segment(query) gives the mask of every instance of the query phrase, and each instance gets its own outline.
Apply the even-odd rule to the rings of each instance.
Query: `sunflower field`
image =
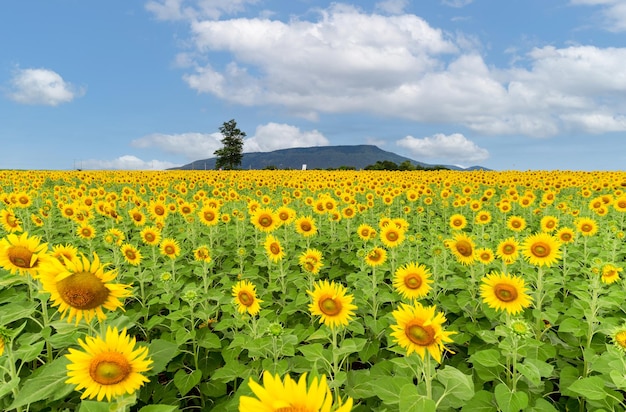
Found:
[[[625,263],[626,172],[289,171],[202,171],[108,172],[0,171],[0,409],[8,411],[278,411],[282,412],[413,411],[626,411],[626,285],[622,274]]]

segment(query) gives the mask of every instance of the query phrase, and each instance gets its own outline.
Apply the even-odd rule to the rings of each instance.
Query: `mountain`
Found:
[[[353,167],[358,170],[374,164],[379,161],[390,161],[399,165],[408,160],[411,164],[427,168],[441,166],[453,170],[470,170],[487,169],[477,166],[465,169],[456,166],[446,165],[433,165],[420,162],[391,152],[385,151],[373,145],[340,145],[338,146],[322,146],[282,149],[269,152],[260,152],[244,153],[240,169],[262,169],[273,166],[279,169],[302,169],[305,164],[307,169],[334,169],[342,167]],[[179,170],[210,170],[215,169],[216,157],[200,160],[172,169]]]

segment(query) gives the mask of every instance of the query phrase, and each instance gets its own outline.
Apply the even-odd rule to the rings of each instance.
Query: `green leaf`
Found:
[[[622,372],[615,370],[611,370],[609,376],[610,374],[611,379],[615,385],[616,385],[617,389],[624,390],[626,389],[626,377]]]
[[[606,382],[601,378],[597,376],[591,376],[593,377],[582,378],[574,382],[570,385],[568,389],[573,392],[590,400],[602,400],[607,397],[607,393],[604,387]]]
[[[13,321],[20,320],[26,318],[32,314],[35,310],[35,305],[24,306],[20,303],[9,303],[0,307],[0,326],[7,325]]]
[[[535,406],[528,411],[531,412],[558,412],[558,411],[551,403],[546,400],[542,398],[538,398],[536,401]]]
[[[185,370],[181,369],[176,372],[174,376],[174,383],[180,392],[181,396],[185,396],[191,389],[199,383],[202,377],[201,371],[197,370],[192,371],[191,373],[187,374]]]
[[[327,354],[329,351],[324,350],[323,345],[319,343],[304,345],[297,349],[303,354],[307,361],[314,363],[321,360],[327,360],[328,358]]]
[[[494,393],[498,407],[504,412],[517,412],[525,409],[528,405],[528,396],[526,393],[517,391],[513,392],[504,384],[501,383],[496,386]]]
[[[575,318],[565,318],[559,325],[559,332],[566,333],[570,333],[574,336],[579,337],[585,335],[586,331],[586,327],[584,323],[580,320]]]
[[[20,346],[20,348],[15,352],[16,358],[21,360],[24,362],[29,362],[35,359],[42,351],[45,344],[43,340],[36,343],[30,345],[26,345]]]
[[[541,378],[540,373],[537,367],[532,364],[528,364],[524,363],[524,364],[517,363],[516,366],[517,371],[529,381],[531,385],[535,386],[539,386],[541,383]]]
[[[37,369],[30,377],[26,379],[18,394],[8,409],[13,409],[43,400],[50,402],[64,397],[73,390],[73,386],[65,383],[67,376],[67,366],[70,362],[66,357],[61,357]]]
[[[110,410],[108,402],[102,402],[83,400],[80,405],[79,412],[109,412]]]
[[[163,339],[156,339],[151,341],[149,348],[149,357],[153,360],[152,367],[148,375],[154,375],[162,372],[170,361],[172,359],[179,353],[177,344]]]
[[[461,409],[462,412],[496,412],[497,409],[493,401],[495,396],[490,392],[482,390],[475,393],[472,399],[467,402]]]
[[[201,329],[197,336],[199,346],[208,349],[221,349],[221,342],[219,336],[211,332],[207,329]]]
[[[139,411],[140,412],[175,412],[179,410],[177,406],[165,405],[155,404],[157,405],[150,405],[142,407]]]
[[[451,366],[447,365],[442,370],[437,371],[436,379],[444,385],[445,389],[445,399],[447,404],[454,408],[459,408],[463,406],[465,402],[471,399],[474,395],[474,384],[472,378],[472,376],[463,374],[462,372]]]
[[[417,389],[413,383],[411,378],[405,377],[392,376],[390,377],[379,378],[372,381],[371,382],[372,391],[387,405],[392,405],[399,404],[400,400],[400,394],[403,387],[408,384],[412,386],[417,392]]]
[[[416,385],[411,384],[406,384],[401,389],[400,393],[399,412],[411,412],[415,411],[426,412],[436,412],[436,405],[434,401],[418,393]]]
[[[353,339],[349,338],[345,339],[341,342],[341,346],[337,350],[337,355],[340,356],[346,355],[358,352],[363,349],[367,341],[366,339],[358,338]]]
[[[227,383],[239,378],[246,378],[249,374],[250,370],[244,365],[235,361],[231,361],[233,362],[229,362],[221,368],[217,369],[211,376],[211,380],[215,380]]]
[[[470,356],[470,362],[483,366],[488,367],[494,367],[502,364],[501,359],[501,355],[499,351],[495,349],[488,349],[486,350],[479,351],[474,354]]]

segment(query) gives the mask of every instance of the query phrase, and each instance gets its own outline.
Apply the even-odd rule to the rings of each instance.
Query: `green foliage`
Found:
[[[240,167],[243,156],[243,140],[246,136],[246,133],[237,128],[236,120],[232,119],[229,121],[224,123],[219,129],[223,137],[221,140],[223,147],[215,151],[216,159],[216,169],[222,169],[230,170]]]

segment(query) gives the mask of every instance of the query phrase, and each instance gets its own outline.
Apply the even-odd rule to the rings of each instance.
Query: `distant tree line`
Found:
[[[443,166],[438,166],[426,167],[419,165],[414,165],[408,160],[402,162],[399,165],[392,161],[385,160],[383,161],[378,161],[371,165],[366,166],[364,169],[367,170],[381,170],[402,171],[406,171],[425,170],[429,171],[434,170],[450,170]]]

